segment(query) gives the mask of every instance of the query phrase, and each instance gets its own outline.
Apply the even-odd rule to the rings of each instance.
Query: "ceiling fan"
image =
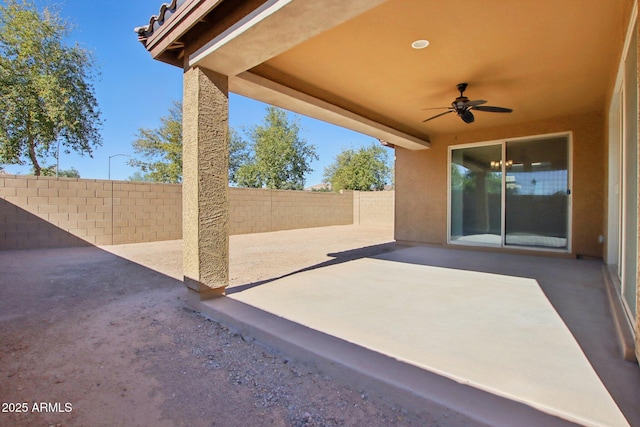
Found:
[[[488,101],[482,100],[470,100],[463,94],[467,87],[468,83],[460,83],[456,86],[461,95],[452,102],[450,107],[444,107],[428,108],[424,110],[440,109],[447,108],[448,111],[438,114],[422,121],[426,122],[444,115],[454,112],[466,123],[474,123],[474,116],[471,110],[499,113],[511,113],[513,110],[509,108],[490,106],[483,106]]]

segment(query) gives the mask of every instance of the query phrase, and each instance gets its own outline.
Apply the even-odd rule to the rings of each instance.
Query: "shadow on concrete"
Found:
[[[333,253],[328,253],[327,255],[334,258],[333,259],[297,270],[280,276],[259,281],[227,288],[226,294],[229,295],[241,292],[260,286],[300,273],[321,268],[339,264],[363,258],[366,258],[394,251],[397,247],[395,242],[389,242],[387,243],[374,245]]]
[[[0,238],[0,250],[25,249],[53,248],[87,246],[93,245],[34,214],[0,198]]]
[[[615,329],[606,293],[602,261],[594,260],[558,258],[433,247],[425,247],[423,251],[398,251],[380,255],[376,258],[390,261],[534,279],[578,343],[586,357],[617,404],[632,426],[640,426],[640,407],[636,398],[640,393],[640,371],[638,364],[623,360],[621,350],[617,341]]]

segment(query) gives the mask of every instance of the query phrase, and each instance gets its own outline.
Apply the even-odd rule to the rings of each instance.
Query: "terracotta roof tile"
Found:
[[[137,27],[133,29],[138,35],[138,39],[143,42],[155,32],[176,10],[180,6],[187,0],[171,0],[171,3],[163,3],[160,8],[159,14],[151,16],[148,25]]]

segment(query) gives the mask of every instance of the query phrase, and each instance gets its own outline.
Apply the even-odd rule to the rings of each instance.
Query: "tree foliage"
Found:
[[[135,153],[140,155],[143,159],[133,158],[128,163],[132,166],[140,168],[144,180],[149,181],[167,183],[182,183],[182,103],[175,100],[167,115],[160,118],[161,126],[156,129],[140,128],[136,136],[137,138],[132,144]]]
[[[135,171],[132,175],[127,178],[128,181],[135,182],[152,182],[150,178],[142,173],[141,171]]]
[[[251,158],[251,155],[248,144],[235,129],[231,128],[230,127],[228,136],[229,150],[229,172],[228,170],[229,183],[238,184],[238,171],[241,167],[249,162]]]
[[[465,193],[472,193],[476,191],[476,187],[479,175],[482,175],[482,179],[485,181],[486,191],[491,194],[499,194],[502,190],[502,181],[500,172],[475,172],[460,165],[452,163],[451,168],[451,185],[453,190],[457,191],[461,191]],[[511,193],[518,192],[516,190]]]
[[[324,173],[324,178],[325,182],[330,183],[333,191],[348,190],[370,191],[375,190],[383,190],[385,186],[391,180],[391,170],[389,156],[384,147],[374,142],[370,145],[356,150],[350,149],[344,150],[336,156],[335,161],[325,168]]]
[[[69,169],[60,169],[56,175],[56,165],[49,166],[41,166],[41,176],[50,176],[54,177],[56,176],[60,177],[73,178],[80,178],[80,173],[76,168],[72,167]],[[33,169],[31,173],[36,173]]]
[[[302,190],[304,186],[305,175],[312,171],[310,165],[312,160],[318,159],[314,145],[309,145],[299,136],[300,128],[297,120],[289,120],[285,111],[270,105],[267,110],[263,125],[252,127],[250,134],[252,145],[252,154],[246,163],[237,170],[236,176],[238,185],[257,188],[288,189]]]
[[[231,127],[228,134],[229,154],[228,174],[230,183],[241,186],[259,188],[263,187],[283,189],[302,189],[304,185],[304,175],[311,171],[310,161],[317,158],[315,147],[308,145],[299,136],[299,125],[294,121],[289,121],[284,111],[273,107],[268,107],[264,126],[257,126],[251,129],[252,145],[244,140],[238,132]],[[168,115],[161,118],[161,126],[156,129],[139,129],[136,140],[131,144],[138,157],[129,161],[129,165],[140,168],[129,180],[177,183],[182,182],[182,104],[176,101],[170,109]]]
[[[58,155],[58,141],[66,153],[73,151],[91,156],[94,147],[101,145],[101,138],[98,131],[101,121],[94,89],[90,82],[95,74],[94,61],[90,53],[78,45],[68,46],[63,43],[69,32],[69,25],[50,9],[38,10],[32,0],[5,0],[4,5],[0,5],[0,162],[8,164],[24,164],[28,160],[33,166],[35,175],[41,175],[40,159]]]

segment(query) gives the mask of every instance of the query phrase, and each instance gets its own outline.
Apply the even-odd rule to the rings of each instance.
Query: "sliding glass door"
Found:
[[[501,157],[501,147],[497,145],[484,146],[456,149],[452,151],[451,168],[451,240],[463,242],[494,244],[500,244],[502,224],[501,213],[502,185],[502,171],[498,164]]]
[[[558,135],[451,148],[450,193],[450,241],[454,243],[546,248],[569,250],[569,140],[567,135]]]
[[[507,141],[506,146],[506,156],[508,160],[506,174],[505,211],[505,245],[557,248],[566,249],[568,240],[568,145],[566,136],[560,137],[536,140]]]
[[[638,239],[638,232],[639,228],[638,219],[638,137],[639,133],[638,126],[638,48],[637,24],[635,24],[633,30],[624,64],[624,75],[622,91],[622,118],[620,131],[622,135],[620,151],[621,157],[619,161],[622,168],[620,191],[621,213],[620,242],[619,251],[621,255],[620,274],[622,296],[633,324],[637,316]]]

